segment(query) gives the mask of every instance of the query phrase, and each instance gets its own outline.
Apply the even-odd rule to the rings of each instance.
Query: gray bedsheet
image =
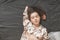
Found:
[[[45,10],[47,15],[47,19],[46,22],[42,21],[42,25],[44,25],[48,30],[48,32],[55,31],[60,31],[60,0],[0,0],[0,40],[19,40],[23,31],[23,24],[22,26],[23,21],[22,18],[23,20],[22,14],[26,5],[31,6],[32,5],[36,6],[40,6]]]
[[[56,31],[58,32],[50,32],[49,35],[49,40],[60,40],[60,31]]]

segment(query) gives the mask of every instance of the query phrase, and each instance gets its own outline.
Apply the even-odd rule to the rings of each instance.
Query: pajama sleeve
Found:
[[[48,40],[49,39],[47,30],[48,29],[44,28],[43,40]]]
[[[23,14],[23,26],[25,27],[28,23],[29,22],[27,12],[28,6],[26,6],[24,11]]]

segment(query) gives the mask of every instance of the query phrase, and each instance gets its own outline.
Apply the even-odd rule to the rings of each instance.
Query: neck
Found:
[[[40,25],[41,24],[37,24],[36,26],[35,24],[35,27],[39,27]]]

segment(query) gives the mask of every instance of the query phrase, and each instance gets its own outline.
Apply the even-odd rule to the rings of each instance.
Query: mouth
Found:
[[[39,21],[35,21],[36,25],[38,22]]]

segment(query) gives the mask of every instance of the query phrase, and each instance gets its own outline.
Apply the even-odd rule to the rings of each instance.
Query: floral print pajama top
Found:
[[[20,40],[47,40],[48,39],[48,35],[47,30],[44,26],[41,25],[36,29],[34,25],[27,19],[26,20],[26,16],[23,16],[23,21],[24,31],[23,32]],[[26,12],[25,11],[25,13],[26,13]],[[24,13],[23,12],[23,14],[24,14]]]

